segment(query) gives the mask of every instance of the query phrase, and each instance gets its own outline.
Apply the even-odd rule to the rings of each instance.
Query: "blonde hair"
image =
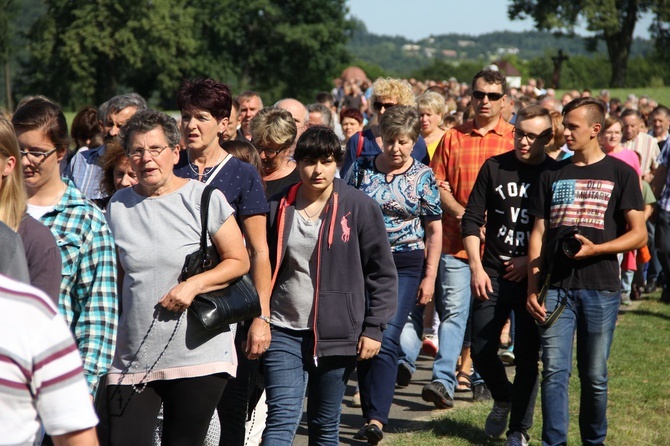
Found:
[[[420,114],[424,110],[429,110],[441,117],[445,114],[446,107],[446,103],[444,97],[438,93],[432,91],[428,91],[419,96],[416,101],[417,105],[417,108]]]
[[[397,104],[402,105],[415,106],[415,97],[412,91],[412,87],[408,82],[398,79],[390,78],[383,78],[379,77],[373,84],[373,102],[379,98],[397,98]]]
[[[2,221],[15,231],[17,230],[26,210],[27,196],[25,190],[21,166],[21,158],[19,144],[12,125],[8,119],[0,115],[0,156],[5,160],[13,156],[16,160],[16,164],[12,172],[7,176],[2,178],[2,187],[0,190],[0,221]]]
[[[291,113],[286,110],[272,106],[261,109],[252,119],[250,123],[249,128],[253,141],[256,146],[271,143],[277,144],[282,148],[287,148],[291,146],[295,140],[297,133],[297,128]]]

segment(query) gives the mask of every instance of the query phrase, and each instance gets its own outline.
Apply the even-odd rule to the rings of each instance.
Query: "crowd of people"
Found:
[[[579,422],[582,444],[603,445],[607,434],[607,362],[619,307],[663,286],[661,300],[670,304],[670,109],[643,97],[609,98],[609,93],[569,92],[560,98],[534,81],[519,88],[508,88],[504,74],[487,67],[466,83],[378,78],[375,82],[345,80],[307,105],[288,97],[266,107],[256,91],[233,94],[225,83],[205,78],[184,81],[176,95],[178,117],[150,109],[143,97],[131,92],[79,110],[69,130],[61,107],[43,95],[23,99],[12,113],[0,118],[0,299],[3,303],[0,349],[0,418],[13,428],[0,430],[0,444],[115,445],[292,445],[307,396],[307,425],[310,444],[339,444],[340,413],[347,384],[356,370],[362,419],[355,438],[377,445],[383,438],[396,388],[409,385],[421,350],[435,356],[431,381],[421,389],[422,399],[440,409],[453,407],[455,391],[471,391],[475,401],[493,404],[482,428],[492,438],[506,437],[506,446],[528,445],[537,394],[541,387],[543,445],[567,444],[568,391],[575,331],[581,393]],[[248,272],[260,299],[261,315],[220,330],[207,330],[188,310],[196,296],[222,288]],[[199,246],[204,235],[219,255],[218,265],[182,281],[183,260]],[[515,379],[509,381],[504,363],[515,365]],[[204,225],[200,203],[208,203]],[[213,187],[210,200],[201,199]]]

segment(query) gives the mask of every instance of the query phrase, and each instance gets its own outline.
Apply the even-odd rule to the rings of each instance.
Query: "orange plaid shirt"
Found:
[[[438,181],[448,181],[451,187],[453,196],[461,205],[465,206],[482,165],[488,158],[514,149],[513,134],[514,125],[507,123],[501,116],[496,126],[485,134],[480,133],[474,126],[474,121],[470,121],[449,130],[443,137],[438,146],[430,164]],[[442,253],[465,259],[467,258],[462,241],[459,221],[444,211],[443,216],[443,236]]]

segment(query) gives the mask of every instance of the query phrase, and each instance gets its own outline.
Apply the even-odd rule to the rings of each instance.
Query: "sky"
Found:
[[[351,14],[364,22],[369,32],[376,34],[399,35],[415,41],[429,36],[452,33],[467,34],[475,36],[495,31],[525,31],[534,29],[532,19],[510,21],[507,15],[507,8],[510,2],[505,0],[348,0],[347,3]],[[636,24],[635,37],[649,38],[648,29],[651,19],[648,15]],[[578,34],[589,35],[582,27]]]

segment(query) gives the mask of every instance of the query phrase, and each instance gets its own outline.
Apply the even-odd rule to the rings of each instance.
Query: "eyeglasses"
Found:
[[[259,145],[256,146],[258,153],[265,153],[266,157],[270,158],[274,158],[275,157],[281,152],[286,149],[284,148],[277,150],[270,149]]]
[[[544,138],[551,136],[552,132],[551,128],[547,129],[538,135],[531,133],[527,133],[515,127],[513,131],[515,139],[521,140],[525,137],[528,141],[529,145],[530,144],[534,143],[537,139]]]
[[[398,104],[388,102],[384,103],[379,101],[375,101],[373,104],[373,108],[377,111],[381,111],[382,108],[387,109],[388,109]]]
[[[500,100],[504,95],[503,93],[491,92],[473,91],[472,94],[473,97],[478,100],[483,100],[485,96],[486,97],[492,102],[494,102]]]
[[[138,160],[143,158],[145,153],[149,153],[152,158],[156,158],[166,149],[170,147],[171,146],[167,145],[163,146],[154,146],[147,149],[140,148],[133,149],[127,153],[129,157],[134,160]]]
[[[58,150],[57,148],[53,148],[53,149],[46,152],[41,151],[31,150],[20,151],[20,155],[23,157],[27,157],[33,161],[41,163],[45,161],[49,156]]]

